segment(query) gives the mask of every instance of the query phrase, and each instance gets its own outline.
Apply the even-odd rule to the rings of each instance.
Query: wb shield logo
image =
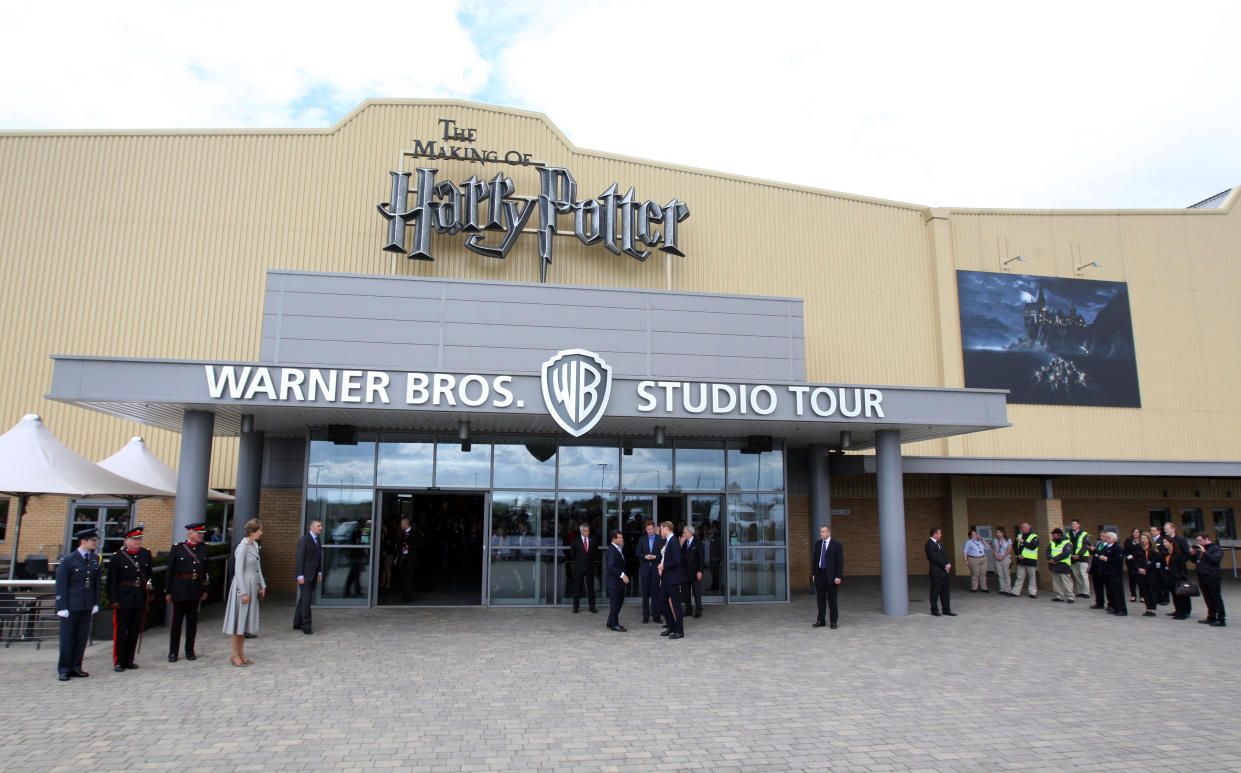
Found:
[[[609,400],[612,370],[597,354],[581,349],[570,349],[559,352],[542,365],[542,390],[545,403],[554,420],[572,436],[579,437],[592,429],[602,416]]]

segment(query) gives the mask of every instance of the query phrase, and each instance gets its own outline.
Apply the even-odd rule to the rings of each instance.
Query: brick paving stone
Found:
[[[164,630],[148,631],[138,672],[112,673],[107,643],[90,646],[84,666],[94,677],[62,684],[55,680],[56,646],[37,651],[20,644],[0,651],[1,771],[157,770],[217,771],[548,770],[578,771],[753,770],[961,771],[1166,770],[1170,757],[1184,770],[1241,771],[1241,739],[1229,685],[1241,628],[1216,629],[1166,618],[1113,618],[1082,604],[1071,607],[1003,597],[956,593],[957,618],[932,618],[917,600],[908,619],[883,617],[877,582],[856,578],[841,590],[841,629],[812,629],[814,598],[799,592],[789,604],[708,607],[703,619],[687,621],[687,639],[669,643],[654,626],[635,625],[632,604],[621,613],[631,632],[619,635],[561,609],[455,608],[316,610],[316,634],[309,638],[275,622],[292,619],[291,598],[264,601],[265,629],[246,645],[255,666],[231,668],[217,608],[204,610],[196,662],[162,660]],[[1100,760],[1079,744],[1080,719],[1107,724],[1108,758]],[[1076,690],[1067,714],[1064,699],[1039,688],[1050,684],[1095,685],[1101,679],[1108,688]],[[1224,581],[1225,603],[1241,610],[1241,582]],[[911,579],[912,597],[925,597],[924,579]],[[1220,673],[1204,682],[1201,664]],[[1036,686],[1022,699],[1023,682]]]

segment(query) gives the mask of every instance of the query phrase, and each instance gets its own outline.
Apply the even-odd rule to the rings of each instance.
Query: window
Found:
[[[92,527],[98,530],[100,539],[97,551],[101,556],[108,555],[118,550],[123,543],[123,534],[131,528],[131,509],[127,502],[100,502],[80,501],[74,503],[71,518],[71,527],[64,551],[57,551],[55,546],[39,546],[39,554],[51,555],[45,551],[49,548],[54,552],[67,552],[75,548],[78,542],[72,537],[76,532]]]
[[[1233,540],[1237,539],[1234,512],[1233,508],[1222,508],[1213,510],[1214,537],[1216,541],[1223,539]]]
[[[1181,520],[1182,526],[1181,535],[1191,539],[1196,536],[1201,529],[1202,523],[1202,510],[1199,508],[1184,508],[1181,512]]]
[[[1158,527],[1162,532],[1164,524],[1171,521],[1171,511],[1165,508],[1153,509],[1148,511],[1149,515],[1149,526]]]

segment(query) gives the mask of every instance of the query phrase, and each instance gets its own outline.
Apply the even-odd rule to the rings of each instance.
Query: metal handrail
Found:
[[[57,640],[60,620],[56,617],[54,604],[55,580],[0,580],[0,591],[10,591],[14,597],[11,604],[6,603],[0,611],[0,640],[4,641],[6,649],[14,642],[36,641],[36,649],[40,649],[43,639]]]

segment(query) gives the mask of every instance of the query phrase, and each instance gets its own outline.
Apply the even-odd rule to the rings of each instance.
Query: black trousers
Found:
[[[574,610],[580,609],[580,600],[582,593],[582,586],[586,585],[589,607],[592,611],[596,609],[596,597],[594,583],[594,578],[590,571],[580,572],[574,571],[573,576],[573,606]]]
[[[60,619],[58,673],[63,675],[82,670],[82,664],[90,630],[92,614],[88,611],[69,611],[69,617]]]
[[[1147,611],[1154,611],[1157,609],[1159,592],[1151,580],[1140,584],[1139,585],[1141,596]]]
[[[681,607],[682,599],[681,584],[669,584],[665,582],[661,584],[662,605],[665,619],[665,625],[671,632],[684,634],[684,615]]]
[[[695,609],[700,612],[702,608],[702,603],[701,580],[695,579],[697,572],[692,577],[682,584],[683,604],[687,614],[693,614]]]
[[[1198,576],[1200,591],[1207,608],[1207,619],[1225,622],[1225,610],[1221,592],[1221,577],[1206,577]]]
[[[196,635],[200,601],[173,601],[172,603],[173,610],[170,628],[170,655],[176,655],[180,644],[183,620],[185,629],[185,652],[193,655]]]
[[[1107,584],[1104,575],[1100,572],[1096,572],[1089,575],[1094,597],[1094,604],[1099,607],[1103,607],[1107,606],[1106,595],[1106,588]]]
[[[317,578],[306,577],[303,584],[298,586],[298,596],[295,608],[294,624],[295,628],[311,627],[311,608],[317,584]]]
[[[931,612],[938,612],[941,605],[944,612],[951,611],[950,600],[950,578],[946,577],[940,577],[930,576],[930,596]]]
[[[608,593],[610,604],[610,610],[607,624],[610,628],[619,626],[618,616],[624,602],[624,586],[613,586],[608,589]]]
[[[647,562],[643,560],[639,571],[640,575],[643,618],[645,620],[653,616],[658,623],[662,615],[661,598],[659,588],[659,577],[657,567],[657,562]]]
[[[399,564],[397,564],[396,569],[402,602],[407,603],[412,602],[415,582],[415,562],[411,554],[404,556],[398,556]]]
[[[145,622],[146,607],[122,607],[113,611],[114,617],[113,659],[114,665],[133,665],[136,647]]]
[[[839,586],[834,582],[834,578],[828,576],[825,571],[817,569],[814,572],[814,584],[818,608],[817,623],[825,623],[825,614],[830,606],[830,622],[834,624],[838,619],[838,607],[837,603]],[[944,601],[946,608],[948,603]]]
[[[1107,599],[1107,607],[1118,614],[1127,614],[1127,606],[1125,601],[1124,588],[1124,579],[1123,575],[1103,575],[1105,583]]]
[[[1174,609],[1174,615],[1178,617],[1188,617],[1192,612],[1192,606],[1191,597],[1179,595],[1175,593],[1175,583],[1184,582],[1186,578],[1173,579],[1173,589],[1171,592],[1171,598]]]

